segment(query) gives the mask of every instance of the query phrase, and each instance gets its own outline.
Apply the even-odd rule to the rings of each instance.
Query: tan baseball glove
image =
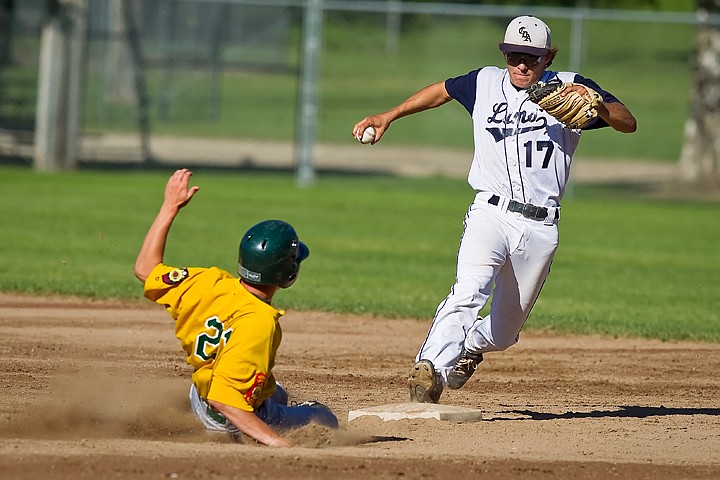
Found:
[[[585,96],[568,88],[576,84],[569,82],[551,81],[546,83],[540,81],[528,88],[528,95],[531,100],[552,116],[569,128],[578,129],[585,127],[598,115],[597,106],[603,102],[602,97],[592,88],[582,85],[588,92]],[[561,92],[569,90],[566,95],[562,97]]]

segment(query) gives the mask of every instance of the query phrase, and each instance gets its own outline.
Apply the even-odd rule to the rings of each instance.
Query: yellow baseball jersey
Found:
[[[175,321],[175,333],[187,355],[186,362],[194,368],[192,379],[201,397],[206,400],[212,400],[247,411],[252,411],[274,392],[276,384],[272,372],[276,353],[281,341],[282,333],[278,320],[284,313],[248,292],[236,277],[218,268],[179,268],[166,265],[161,263],[154,268],[145,282],[144,293],[147,298],[164,306]]]

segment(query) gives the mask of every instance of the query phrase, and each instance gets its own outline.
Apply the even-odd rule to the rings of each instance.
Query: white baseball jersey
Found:
[[[579,142],[581,130],[568,129],[529,100],[526,90],[512,86],[507,70],[494,67],[485,67],[461,76],[449,79],[445,83],[445,87],[450,96],[459,101],[471,115],[473,120],[475,152],[468,178],[469,184],[477,191],[494,193],[520,202],[549,207],[559,206],[569,174],[572,157]],[[546,82],[553,79],[586,85],[596,90],[606,102],[618,102],[616,98],[602,89],[594,82],[575,73],[546,71],[540,81]],[[608,126],[603,120],[598,118],[588,129]]]

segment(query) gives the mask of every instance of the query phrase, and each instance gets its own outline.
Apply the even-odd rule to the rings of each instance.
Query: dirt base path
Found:
[[[483,409],[482,422],[461,424],[428,420],[383,421],[369,416],[347,423],[348,412],[356,408],[408,401],[403,380],[427,328],[427,322],[291,311],[282,321],[284,334],[275,374],[297,400],[316,399],[332,407],[342,422],[338,432],[312,426],[292,433],[298,446],[280,451],[252,444],[237,444],[203,432],[190,414],[186,398],[190,375],[166,311],[147,302],[125,303],[0,295],[0,332],[2,336],[0,372],[0,469],[3,478],[84,479],[110,478],[247,479],[255,478],[322,479],[353,478],[551,479],[584,478],[683,479],[720,478],[720,345],[586,337],[563,337],[533,332],[524,334],[518,346],[501,354],[488,355],[475,377],[460,391],[445,391],[442,403]]]

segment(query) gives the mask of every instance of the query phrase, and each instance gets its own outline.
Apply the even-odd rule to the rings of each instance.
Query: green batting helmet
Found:
[[[244,235],[239,246],[238,273],[243,280],[249,283],[259,285],[277,285],[282,288],[286,288],[292,285],[296,279],[300,269],[300,263],[309,256],[309,249],[304,243],[300,241],[296,232],[292,226],[284,221],[274,220],[267,220],[253,226]]]

